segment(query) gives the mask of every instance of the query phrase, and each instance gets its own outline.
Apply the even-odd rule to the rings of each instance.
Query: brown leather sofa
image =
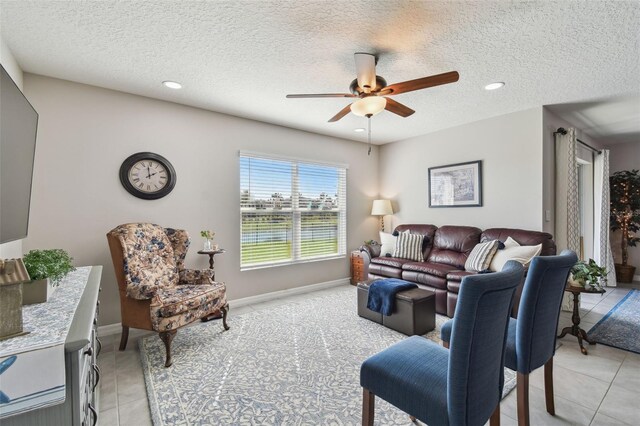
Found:
[[[461,281],[465,276],[476,274],[464,270],[465,261],[477,243],[498,239],[503,242],[510,237],[522,245],[533,245],[542,244],[541,255],[556,255],[556,246],[551,234],[543,232],[504,228],[492,228],[483,231],[477,227],[459,226],[446,226],[438,227],[427,224],[407,224],[396,227],[395,231],[402,232],[408,230],[412,233],[425,235],[423,247],[424,263],[405,259],[380,256],[381,245],[364,245],[360,249],[363,253],[365,270],[369,279],[384,278],[398,278],[418,284],[418,286],[435,292],[437,313],[453,317]],[[514,302],[513,313],[517,313],[522,286],[518,289]]]

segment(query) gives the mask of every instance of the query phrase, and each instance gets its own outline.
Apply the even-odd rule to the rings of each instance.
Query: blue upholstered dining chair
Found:
[[[517,319],[510,318],[506,352],[506,366],[511,369],[517,371],[517,400],[518,422],[520,426],[529,426],[529,374],[544,365],[545,398],[547,412],[555,416],[553,389],[553,358],[555,351],[558,322],[562,299],[569,272],[578,259],[574,251],[564,250],[559,256],[540,256],[534,258],[529,268],[520,302]],[[453,338],[457,316],[457,310],[454,318],[443,325],[441,331],[441,337],[445,346]]]
[[[451,351],[421,336],[410,337],[367,359],[361,366],[361,384],[363,388],[363,425],[373,425],[375,396],[382,398],[407,413],[413,419],[418,419],[432,426],[445,425],[484,425],[489,418],[492,426],[499,425],[499,407],[504,381],[504,351],[512,302],[515,291],[523,276],[523,267],[515,261],[509,261],[502,272],[465,277],[462,282],[456,311],[456,321],[453,328]]]

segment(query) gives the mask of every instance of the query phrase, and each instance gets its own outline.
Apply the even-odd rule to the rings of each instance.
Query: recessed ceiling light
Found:
[[[165,87],[173,89],[180,89],[182,88],[182,84],[179,83],[174,81],[163,81],[162,83]]]
[[[503,87],[506,84],[503,82],[495,82],[489,84],[484,87],[485,90],[495,90]]]
[[[357,128],[353,130],[355,131],[353,132],[363,132],[367,130],[364,128]]]

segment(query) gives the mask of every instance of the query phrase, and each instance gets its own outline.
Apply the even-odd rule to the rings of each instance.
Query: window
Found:
[[[346,166],[322,164],[306,161],[274,157],[268,155],[240,152],[241,263],[241,269],[304,262],[346,255]]]

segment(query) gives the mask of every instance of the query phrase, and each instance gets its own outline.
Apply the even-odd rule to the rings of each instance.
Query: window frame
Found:
[[[316,262],[334,259],[347,258],[347,186],[348,164],[328,162],[249,151],[239,151],[239,157],[238,166],[240,195],[243,191],[241,158],[253,158],[261,160],[271,160],[290,163],[291,169],[291,205],[290,209],[276,211],[280,213],[290,213],[292,226],[291,239],[291,259],[279,260],[249,264],[242,264],[243,218],[244,213],[264,213],[257,209],[243,208],[241,195],[239,202],[240,224],[239,228],[240,240],[240,271],[244,271],[283,266]],[[337,252],[328,254],[309,257],[301,257],[302,245],[301,233],[302,229],[302,217],[304,213],[315,211],[307,209],[301,209],[299,205],[299,182],[300,178],[299,169],[300,164],[335,168],[338,173],[338,209],[325,211],[329,213],[337,213]],[[324,210],[318,210],[320,214]]]

